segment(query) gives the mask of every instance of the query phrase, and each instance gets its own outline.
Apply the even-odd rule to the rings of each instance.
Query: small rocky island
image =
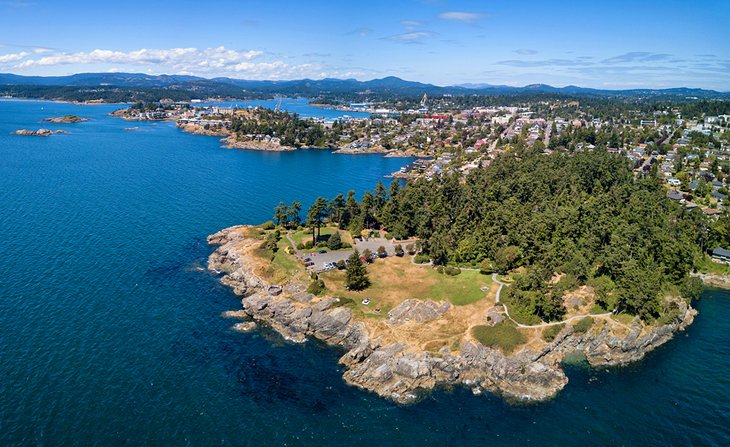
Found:
[[[335,270],[319,274],[328,284],[326,293],[315,295],[307,285],[311,281],[310,272],[300,263],[302,254],[291,238],[303,237],[290,232],[280,239],[278,251],[273,256],[262,249],[272,235],[261,227],[235,226],[209,236],[208,243],[219,247],[209,256],[208,269],[223,275],[221,281],[242,298],[243,316],[271,327],[287,339],[302,343],[310,336],[345,350],[339,362],[345,366],[344,379],[349,383],[399,403],[414,402],[425,392],[439,386],[460,385],[470,387],[475,394],[488,391],[519,400],[540,401],[554,397],[569,382],[561,365],[567,354],[580,353],[592,366],[620,365],[642,359],[646,353],[665,343],[693,322],[696,312],[682,299],[667,298],[677,310],[670,320],[649,324],[636,317],[611,314],[567,316],[563,322],[526,326],[515,323],[499,300],[502,287],[507,285],[493,276],[477,276],[478,272],[463,272],[466,282],[438,273],[429,265],[416,265],[413,258],[402,254],[377,260],[369,267],[372,276],[393,274],[394,284],[381,298],[365,293],[372,299],[346,298],[347,292],[340,288],[343,272]],[[454,295],[477,293],[473,301],[445,300],[417,292],[414,287],[431,284]],[[573,304],[578,314],[589,313],[591,290],[584,286],[566,294],[566,301]],[[497,328],[517,338],[511,345],[492,344],[481,333]],[[236,330],[249,331],[253,325],[250,321]],[[469,285],[478,283],[468,290],[450,284]],[[413,286],[402,283],[414,276]],[[339,293],[329,293],[330,287]]]
[[[11,133],[14,134],[24,136],[32,136],[47,137],[56,134],[64,134],[69,132],[61,130],[51,130],[42,128],[37,130],[21,129],[17,130]]]
[[[47,118],[42,121],[49,122],[59,124],[72,124],[82,122],[89,121],[89,118],[84,118],[74,115],[67,115],[60,117],[55,117]]]

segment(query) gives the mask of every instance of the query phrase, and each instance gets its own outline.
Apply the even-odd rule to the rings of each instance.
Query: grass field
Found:
[[[311,229],[307,228],[299,231],[289,233],[296,244],[305,243],[312,240],[312,236]],[[320,237],[317,241],[326,241],[330,235],[337,231],[337,228],[333,226],[329,227],[325,227],[323,226],[320,230]],[[345,240],[343,236],[343,241]]]
[[[450,276],[436,272],[434,268],[413,265],[408,257],[390,257],[366,266],[371,285],[367,290],[357,292],[346,290],[344,286],[345,273],[341,271],[333,271],[320,274],[331,294],[352,299],[358,303],[367,297],[370,301],[370,308],[381,307],[381,314],[407,299],[430,299],[436,301],[444,300],[458,306],[477,302],[486,296],[487,292],[482,291],[480,287],[490,287],[492,282],[490,277],[474,271],[463,271],[460,275]]]

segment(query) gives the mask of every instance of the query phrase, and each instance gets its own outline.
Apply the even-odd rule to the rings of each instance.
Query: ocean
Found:
[[[203,267],[213,248],[207,245],[206,236],[231,225],[269,221],[278,202],[300,200],[307,206],[318,196],[330,197],[354,189],[359,195],[410,160],[371,155],[336,155],[325,149],[277,153],[222,149],[216,138],[185,134],[169,123],[133,123],[106,116],[118,106],[2,100],[0,106],[0,445],[367,445],[371,446],[518,445],[730,445],[730,292],[709,289],[696,304],[701,314],[687,331],[629,367],[594,370],[580,364],[567,366],[570,383],[553,401],[536,404],[514,404],[492,395],[473,396],[468,388],[440,389],[416,404],[402,407],[345,384],[337,360],[342,352],[314,341],[294,345],[265,327],[244,335],[229,329],[236,321],[221,318],[221,312],[240,308],[240,300]],[[70,131],[46,138],[9,135],[14,129],[43,127]],[[43,118],[67,114],[92,118],[87,122],[70,125],[41,123]]]

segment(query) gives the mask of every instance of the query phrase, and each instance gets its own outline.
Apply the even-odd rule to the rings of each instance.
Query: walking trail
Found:
[[[586,318],[587,317],[610,317],[613,313],[611,312],[599,314],[591,314],[574,316],[564,320],[556,322],[544,323],[536,325],[525,325],[518,322],[511,317],[508,311],[506,304],[502,303],[502,305],[505,311],[505,315],[514,323],[519,327],[524,328],[542,328],[564,324],[573,320]],[[492,273],[492,280],[500,285],[496,295],[496,303],[499,304],[501,292],[503,288],[506,284],[498,279],[496,273]]]

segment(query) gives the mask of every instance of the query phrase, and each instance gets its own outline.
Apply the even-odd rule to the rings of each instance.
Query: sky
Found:
[[[0,0],[0,72],[24,75],[62,75],[86,72],[133,72],[155,74],[187,74],[209,78],[223,76],[244,79],[356,78],[362,80],[392,76],[440,85],[471,83],[520,86],[538,83],[612,89],[694,87],[730,91],[730,0],[535,1],[525,0],[449,1],[445,0],[285,1],[135,1],[114,2],[84,1]]]

